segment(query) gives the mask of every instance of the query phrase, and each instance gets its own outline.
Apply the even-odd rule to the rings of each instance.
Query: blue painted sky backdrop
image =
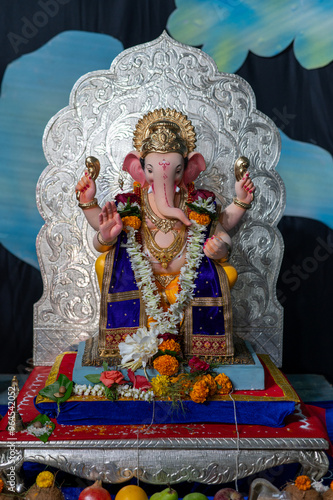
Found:
[[[42,138],[44,130],[50,118],[68,104],[70,91],[78,78],[90,71],[109,68],[114,57],[123,50],[122,44],[117,40],[107,35],[77,31],[67,31],[56,36],[40,49],[24,56],[9,65],[4,76],[0,101],[0,147],[1,155],[0,170],[2,189],[0,200],[1,213],[0,230],[0,241],[8,250],[36,267],[38,266],[35,245],[36,237],[43,223],[36,206],[35,189],[40,174],[47,165],[42,148]]]

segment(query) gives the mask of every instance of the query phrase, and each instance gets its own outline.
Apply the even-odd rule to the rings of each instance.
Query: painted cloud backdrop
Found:
[[[294,40],[294,51],[299,63],[307,69],[313,69],[326,65],[332,61],[333,51],[333,32],[332,28],[333,10],[333,3],[329,0],[324,1],[312,0],[176,0],[177,9],[173,12],[169,18],[167,27],[171,35],[180,42],[196,46],[202,46],[203,50],[213,57],[220,71],[233,73],[237,71],[245,60],[249,51],[259,56],[270,57],[275,55],[282,51]]]

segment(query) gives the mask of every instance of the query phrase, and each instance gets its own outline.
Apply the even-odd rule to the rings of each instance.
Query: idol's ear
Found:
[[[125,157],[122,169],[130,174],[135,181],[140,183],[143,188],[146,182],[144,171],[141,165],[140,158],[140,154],[136,151],[132,151]]]
[[[199,152],[193,152],[188,155],[188,163],[185,169],[183,179],[184,184],[187,185],[194,181],[198,177],[200,173],[206,169],[205,161],[203,157]]]

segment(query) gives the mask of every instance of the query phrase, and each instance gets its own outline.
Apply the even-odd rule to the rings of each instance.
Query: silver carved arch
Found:
[[[244,80],[236,75],[219,73],[213,60],[201,50],[178,43],[164,33],[158,39],[126,50],[116,57],[109,70],[89,73],[80,78],[74,86],[70,95],[69,105],[52,118],[45,129],[43,145],[48,164],[37,183],[37,206],[45,222],[37,238],[37,252],[44,284],[44,294],[34,308],[34,365],[51,365],[60,352],[75,349],[80,341],[94,335],[98,329],[99,305],[99,291],[93,265],[97,255],[92,245],[93,230],[89,228],[77,203],[74,190],[77,180],[83,175],[86,156],[93,155],[101,161],[101,173],[97,181],[97,195],[100,206],[120,192],[118,181],[125,155],[132,149],[133,130],[139,118],[149,111],[162,107],[174,108],[186,114],[195,126],[197,137],[197,148],[205,157],[208,170],[196,181],[196,186],[214,190],[223,205],[230,203],[234,194],[234,162],[242,154],[250,159],[251,175],[257,187],[253,208],[246,213],[240,226],[233,231],[234,250],[232,260],[240,275],[232,293],[233,301],[234,333],[249,340],[257,352],[267,352],[278,366],[282,363],[283,311],[276,297],[276,284],[283,252],[283,240],[276,227],[285,206],[285,187],[275,168],[280,154],[280,136],[272,121],[256,109],[255,97],[251,88]],[[131,190],[132,182],[129,176],[125,178],[124,190]]]

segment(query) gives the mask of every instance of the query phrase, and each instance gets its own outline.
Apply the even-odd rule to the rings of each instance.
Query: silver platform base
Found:
[[[16,457],[10,455],[9,443],[2,443],[0,451],[0,469],[7,469],[12,465],[18,471],[23,461],[35,462],[55,467],[68,473],[90,480],[100,479],[107,483],[122,483],[136,476],[143,482],[154,484],[173,484],[185,481],[194,481],[209,484],[222,484],[236,479],[236,474],[239,479],[272,467],[292,463],[301,463],[303,473],[318,481],[327,472],[329,463],[325,451],[328,447],[328,442],[324,439],[252,439],[240,439],[238,452],[236,439],[193,439],[184,438],[180,439],[160,439],[81,441],[60,441],[45,443],[15,441]]]

